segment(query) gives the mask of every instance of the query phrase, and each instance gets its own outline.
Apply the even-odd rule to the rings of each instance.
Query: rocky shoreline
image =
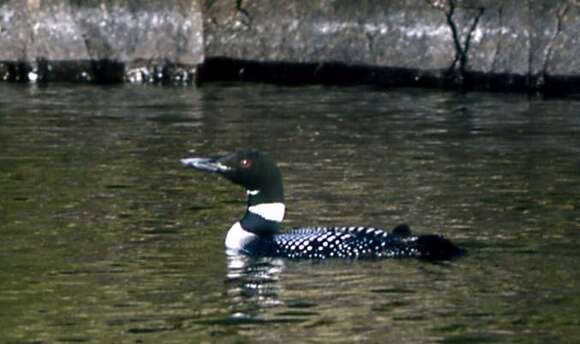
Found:
[[[306,1],[178,0],[101,0],[89,2],[80,0],[0,0],[0,80],[31,82],[59,81],[100,82],[147,82],[186,83],[219,80],[241,80],[290,84],[314,83],[347,85],[366,84],[388,87],[406,86],[509,91],[549,94],[580,92],[580,3],[576,0],[480,0]]]

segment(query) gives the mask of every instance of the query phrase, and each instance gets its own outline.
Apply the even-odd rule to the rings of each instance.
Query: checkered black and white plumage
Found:
[[[348,258],[353,259],[362,258],[366,259],[371,258],[396,257],[401,256],[419,256],[421,252],[409,244],[417,238],[410,236],[404,238],[377,228],[369,227],[313,227],[307,228],[293,229],[273,237],[275,255],[289,258],[304,259]]]

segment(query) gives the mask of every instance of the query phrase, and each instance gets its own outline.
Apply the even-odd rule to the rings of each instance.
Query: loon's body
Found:
[[[244,186],[249,199],[245,215],[229,229],[225,242],[227,253],[261,257],[283,257],[293,259],[361,258],[414,257],[426,259],[450,259],[464,252],[448,240],[438,235],[413,235],[407,225],[399,225],[390,232],[378,228],[368,227],[317,227],[299,228],[280,233],[279,229],[284,217],[285,209],[281,174],[275,163],[263,154],[255,150],[243,150],[223,157],[215,158],[197,158],[181,159],[184,165],[202,171],[217,173],[235,183]]]

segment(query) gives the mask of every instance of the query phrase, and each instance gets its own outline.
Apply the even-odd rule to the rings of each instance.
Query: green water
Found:
[[[208,85],[198,89],[145,86],[112,86],[50,85],[46,87],[0,84],[0,343],[269,343],[273,342],[330,343],[374,342],[379,343],[517,343],[580,342],[580,116],[578,99],[540,100],[518,95],[474,94],[408,90],[377,91],[365,88],[284,87],[253,85]],[[438,232],[451,238],[469,251],[467,257],[451,262],[435,264],[413,260],[300,262],[227,258],[222,247],[226,230],[244,211],[244,191],[214,176],[194,173],[181,167],[178,159],[192,155],[219,154],[246,147],[257,147],[278,160],[286,183],[288,225],[370,225],[388,228],[405,221],[417,232]]]

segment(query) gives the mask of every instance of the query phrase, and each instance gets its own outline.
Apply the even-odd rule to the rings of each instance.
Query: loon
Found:
[[[380,228],[358,226],[346,227],[315,227],[297,228],[280,233],[280,229],[285,213],[284,196],[281,173],[275,162],[266,155],[253,148],[218,157],[198,157],[182,159],[181,163],[187,167],[206,172],[216,173],[245,188],[247,196],[247,208],[243,217],[230,228],[226,236],[225,243],[227,253],[233,255],[243,255],[257,257],[280,257],[292,259],[315,259],[322,260],[330,258],[362,259],[412,257],[428,260],[448,260],[461,255],[465,252],[443,236],[433,234],[419,235],[412,234],[408,226],[404,224],[396,226],[390,233]]]

